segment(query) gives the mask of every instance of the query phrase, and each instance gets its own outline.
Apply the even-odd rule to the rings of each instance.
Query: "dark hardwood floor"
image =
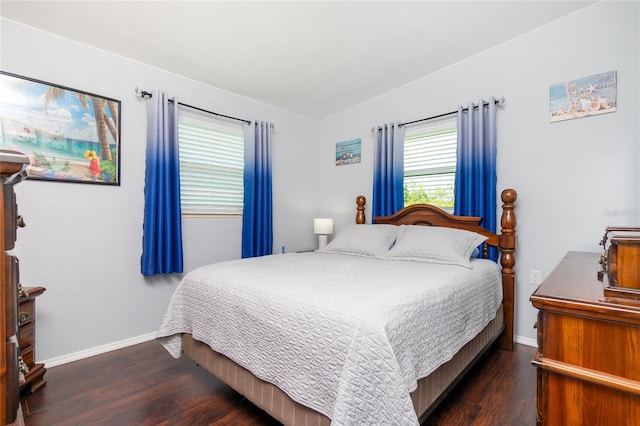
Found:
[[[255,426],[279,424],[228,387],[186,358],[175,360],[155,340],[126,348],[48,369],[45,378],[48,384],[32,395],[22,395],[22,405],[26,426],[55,425],[213,425]],[[494,349],[489,350],[424,424],[429,425],[510,425],[526,426],[535,424],[535,369],[530,363],[536,349],[517,344],[514,353]]]

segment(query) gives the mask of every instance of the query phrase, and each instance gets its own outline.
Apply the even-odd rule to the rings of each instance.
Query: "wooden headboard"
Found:
[[[499,342],[500,348],[512,351],[514,343],[514,307],[515,267],[516,229],[515,202],[517,198],[517,192],[512,189],[507,189],[502,192],[501,197],[502,202],[501,229],[499,234],[495,234],[480,225],[482,218],[478,217],[458,216],[452,215],[435,206],[424,204],[411,205],[389,216],[380,216],[372,218],[375,224],[414,225],[422,225],[457,228],[472,231],[484,235],[489,239],[483,244],[483,257],[488,258],[488,246],[494,246],[499,248],[503,290],[503,309],[505,325],[505,331]],[[356,218],[356,224],[365,224],[365,210],[366,198],[361,195],[356,198],[357,209]]]

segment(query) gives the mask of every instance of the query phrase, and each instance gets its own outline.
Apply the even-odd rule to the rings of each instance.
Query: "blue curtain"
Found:
[[[245,152],[244,177],[244,199],[242,233],[242,258],[261,256],[272,254],[273,242],[272,193],[271,150],[271,124],[266,122],[258,121],[244,126]]]
[[[490,98],[488,103],[480,100],[475,108],[473,102],[466,108],[459,106],[458,112],[457,161],[455,183],[455,192],[454,215],[478,216],[483,218],[482,226],[496,233],[496,216],[497,212],[496,187],[497,178],[496,169],[496,155],[497,151],[496,136],[496,103],[494,98]],[[489,255],[491,259],[497,260],[497,252],[496,248],[490,248]]]
[[[398,123],[388,123],[374,127],[374,164],[372,216],[386,216],[396,212],[404,207],[404,190],[403,186],[404,174],[404,140],[405,128]]]
[[[143,230],[143,247],[141,259],[141,273],[146,276],[161,274],[179,273],[183,271],[183,263],[179,167],[177,101],[169,102],[167,95],[157,91],[147,102],[147,139],[144,195],[145,199]]]

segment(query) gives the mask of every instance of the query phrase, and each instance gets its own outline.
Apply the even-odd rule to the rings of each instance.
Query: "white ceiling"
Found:
[[[325,118],[557,19],[595,2],[579,1],[259,1],[24,1],[1,0],[0,16],[193,79],[317,119]]]

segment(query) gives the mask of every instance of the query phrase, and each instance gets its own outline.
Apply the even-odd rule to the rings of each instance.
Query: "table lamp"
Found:
[[[319,249],[323,249],[327,244],[329,234],[330,236],[333,232],[333,219],[329,218],[314,218],[314,233],[318,235],[319,243]]]

